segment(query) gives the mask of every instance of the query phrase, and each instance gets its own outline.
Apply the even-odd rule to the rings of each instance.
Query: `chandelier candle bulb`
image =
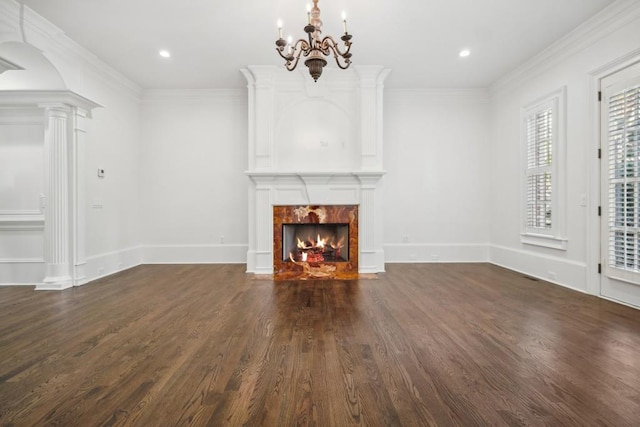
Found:
[[[344,33],[347,34],[347,29],[346,16],[346,12],[344,11],[342,11],[342,16]]]
[[[277,23],[279,38],[280,39],[282,39],[282,25],[283,25],[281,20],[278,20]]]

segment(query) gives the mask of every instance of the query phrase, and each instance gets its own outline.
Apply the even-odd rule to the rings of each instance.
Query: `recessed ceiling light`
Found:
[[[159,50],[159,55],[164,58],[169,58],[171,57],[171,53],[167,50]]]
[[[465,58],[463,57],[468,57],[470,54],[471,53],[470,50],[466,49],[464,49],[460,51],[459,56]]]

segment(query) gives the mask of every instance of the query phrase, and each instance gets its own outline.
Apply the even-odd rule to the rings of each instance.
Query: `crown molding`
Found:
[[[490,95],[488,89],[484,88],[436,88],[414,89],[393,89],[385,88],[385,100],[393,100],[397,97],[402,97],[402,99],[415,99],[432,104],[442,105],[443,104],[488,104],[490,101]]]
[[[519,85],[523,82],[552,68],[567,58],[576,54],[600,39],[606,36],[622,26],[640,17],[640,2],[636,0],[619,0],[614,3],[536,55],[526,62],[491,84],[489,88],[490,96],[494,97]]]
[[[20,4],[14,0],[0,0],[0,22],[15,23],[15,25],[10,25],[11,30],[14,34],[13,40],[28,43],[43,51],[43,54],[51,59],[58,59],[78,64],[93,76],[117,90],[137,101],[141,98],[142,88],[119,72],[101,60],[94,54],[76,42],[68,36],[62,30],[25,5],[23,18],[25,34],[25,40],[21,36],[19,28],[20,17]],[[53,61],[54,65],[58,61]]]
[[[141,100],[144,104],[174,102],[172,103],[181,102],[188,103],[201,102],[207,103],[216,102],[227,102],[231,101],[238,102],[244,102],[246,99],[246,89],[154,89],[150,90],[143,90]]]
[[[40,106],[48,104],[62,104],[74,106],[86,111],[88,117],[91,117],[91,111],[96,108],[102,107],[101,105],[74,92],[66,90],[17,90],[15,91],[2,91],[2,98],[0,101],[0,106],[25,106],[29,107],[36,106]]]

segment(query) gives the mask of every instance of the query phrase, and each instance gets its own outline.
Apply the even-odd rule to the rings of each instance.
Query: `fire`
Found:
[[[296,235],[297,245],[297,253],[289,253],[289,259],[294,262],[309,262],[311,263],[322,262],[326,260],[334,260],[341,257],[341,250],[344,246],[344,235],[336,242],[334,236],[330,235],[323,237],[318,233],[315,238],[308,236],[304,240]]]
[[[307,249],[306,243],[303,241],[299,239],[301,238],[296,237],[298,242],[297,245],[298,248],[303,249]]]
[[[296,237],[297,241],[297,248],[304,250],[316,248],[320,249],[324,249],[327,245],[327,238],[323,238],[318,234],[314,242],[309,236],[305,242],[298,237]]]
[[[344,247],[344,237],[342,237],[336,244],[331,243],[331,248],[336,249],[340,249]]]

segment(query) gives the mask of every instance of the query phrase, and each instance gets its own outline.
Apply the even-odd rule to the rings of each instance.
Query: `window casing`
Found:
[[[565,250],[567,245],[565,234],[565,157],[565,117],[564,110],[566,91],[564,87],[525,106],[522,110],[523,185],[523,227],[521,238],[522,243]]]

